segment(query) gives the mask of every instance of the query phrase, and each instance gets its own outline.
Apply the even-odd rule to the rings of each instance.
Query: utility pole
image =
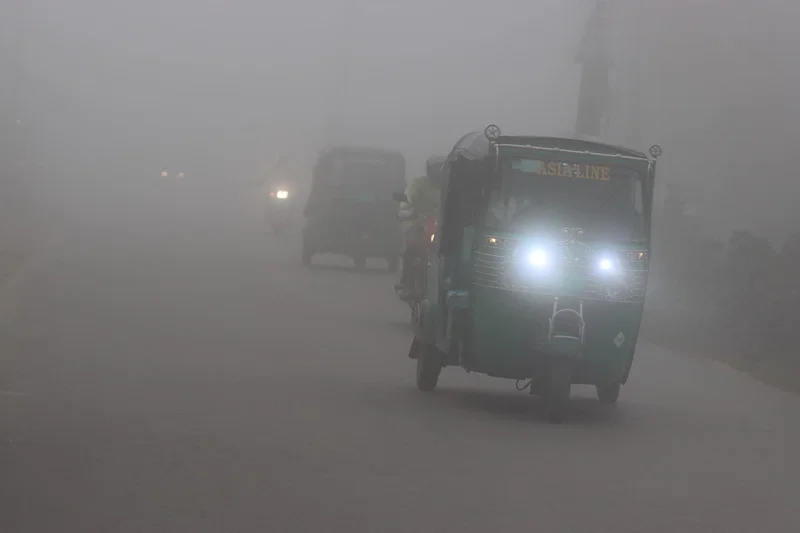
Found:
[[[641,92],[642,88],[641,71],[641,61],[637,58],[633,65],[632,82],[632,102],[633,110],[630,131],[630,138],[628,141],[630,146],[635,149],[642,149],[641,141],[642,131],[641,127],[642,115],[642,97]]]
[[[608,43],[608,19],[609,11],[607,0],[597,0],[592,14],[586,26],[575,61],[581,65],[581,80],[579,93],[577,118],[575,128],[575,136],[600,136],[604,131],[604,124],[609,115],[611,93],[609,79],[609,72],[611,65]]]
[[[344,126],[345,103],[349,85],[351,57],[352,53],[351,30],[353,26],[352,22],[356,12],[356,0],[342,0],[339,12],[341,16],[339,27],[337,54],[334,63],[333,84],[327,117],[326,131],[327,143],[331,144],[342,134]]]
[[[25,60],[25,41],[27,37],[27,13],[26,0],[16,0],[9,10],[10,14],[5,34],[10,36],[7,49],[9,53],[3,62],[6,69],[3,78],[8,79],[7,92],[7,99],[0,108],[0,136],[2,136],[0,150],[0,206],[2,218],[0,228],[5,238],[5,233],[18,231],[29,208],[29,185],[26,178],[26,140],[25,132],[28,126],[23,108],[23,99]]]

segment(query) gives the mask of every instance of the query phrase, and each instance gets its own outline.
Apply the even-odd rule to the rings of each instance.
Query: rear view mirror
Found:
[[[397,192],[392,194],[392,197],[394,201],[402,203],[404,202],[408,203],[408,199],[404,193]]]

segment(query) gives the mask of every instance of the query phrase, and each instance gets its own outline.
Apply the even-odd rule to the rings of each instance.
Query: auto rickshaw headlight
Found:
[[[602,252],[596,259],[596,268],[603,273],[609,274],[618,273],[621,267],[619,259],[615,253],[611,252]]]
[[[613,261],[609,258],[605,257],[600,259],[598,263],[599,269],[605,271],[609,271],[613,269]]]
[[[528,263],[537,268],[544,268],[549,264],[547,252],[543,249],[535,249],[530,251],[527,257]]]
[[[276,197],[279,199],[284,199],[288,198],[288,191],[284,190],[278,190],[276,194]]]

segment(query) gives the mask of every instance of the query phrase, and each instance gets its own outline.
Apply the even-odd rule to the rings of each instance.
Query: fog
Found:
[[[800,390],[795,330],[800,320],[800,183],[794,156],[800,141],[800,1],[791,0],[409,0],[402,2],[355,0],[3,0],[0,4],[0,444],[0,531],[27,531],[492,531],[534,522],[546,531],[800,531],[800,516],[787,495],[800,493],[800,473],[786,451],[800,447],[797,398],[776,389]],[[409,257],[394,202],[360,186],[373,177],[372,162],[347,173],[348,203],[335,198],[307,217],[293,183],[279,192],[263,182],[281,173],[308,183],[319,150],[328,145],[360,145],[403,152],[407,181],[424,174],[427,157],[448,153],[462,135],[496,123],[507,134],[574,136],[587,93],[604,101],[600,140],[644,151],[656,143],[665,150],[657,165],[651,241],[583,253],[586,279],[608,275],[587,298],[587,336],[560,336],[578,357],[553,359],[528,340],[549,327],[542,314],[535,315],[491,281],[511,272],[503,237],[474,240],[468,302],[458,290],[447,294],[447,306],[473,305],[479,260],[486,292],[498,288],[480,312],[446,316],[450,352],[412,334],[422,308],[404,289],[434,285],[423,254]],[[621,204],[642,235],[648,213],[645,186],[630,180],[644,207]],[[448,259],[439,263],[440,295],[464,281]],[[604,47],[581,43],[607,41],[610,70],[594,56],[592,77],[582,60]],[[539,425],[557,410],[570,426],[560,430]],[[400,257],[416,269],[397,287]],[[417,239],[416,253],[446,238]],[[387,155],[377,174],[401,167]],[[339,246],[353,257],[327,255],[325,246]],[[525,371],[531,389],[510,386]],[[607,10],[602,25],[592,17],[599,4]],[[485,358],[486,367],[468,367],[472,356]],[[619,299],[604,307],[617,282]],[[403,184],[399,171],[387,189]],[[589,77],[595,90],[580,90]]]
[[[395,147],[406,152],[413,172],[421,172],[421,162],[431,153],[448,151],[458,136],[494,121],[509,130],[569,131],[574,120],[578,73],[572,59],[585,8],[576,2],[540,2],[535,11],[522,2],[497,3],[489,17],[482,7],[439,2],[379,3],[355,2],[300,2],[275,8],[260,2],[139,2],[135,3],[34,1],[27,4],[26,82],[32,90],[23,106],[52,138],[63,158],[78,152],[108,173],[119,167],[139,170],[183,162],[200,172],[238,174],[258,171],[281,153],[291,154],[298,165],[307,165],[322,144],[348,142]]]
[[[23,70],[14,70],[23,89],[18,111],[27,123],[27,138],[38,162],[56,173],[72,166],[78,173],[133,178],[173,165],[212,179],[238,179],[264,171],[279,154],[290,154],[296,165],[307,170],[316,151],[327,143],[356,143],[399,148],[408,156],[410,174],[419,173],[425,156],[447,151],[461,134],[495,122],[508,132],[571,134],[574,125],[580,70],[573,60],[593,3],[586,0],[500,1],[491,5],[437,0],[398,3],[353,1],[288,3],[277,6],[261,2],[166,1],[112,2],[100,0],[6,2],[6,42],[21,45]],[[607,137],[641,149],[656,141],[666,148],[659,184],[682,183],[692,197],[693,209],[707,214],[709,227],[719,234],[747,226],[777,236],[797,220],[784,218],[792,203],[780,202],[798,193],[787,158],[797,137],[799,109],[789,96],[798,88],[797,9],[790,1],[748,5],[747,1],[640,2],[612,1],[613,109]],[[6,66],[19,61],[15,46],[4,46]],[[744,147],[754,154],[739,161]]]

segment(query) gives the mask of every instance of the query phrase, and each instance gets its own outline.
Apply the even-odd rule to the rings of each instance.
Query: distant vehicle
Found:
[[[352,258],[357,269],[365,269],[367,257],[385,258],[391,271],[398,269],[402,243],[396,207],[391,194],[405,189],[405,158],[399,151],[362,147],[347,147],[339,146],[325,149],[319,154],[313,173],[312,185],[305,211],[306,223],[303,232],[303,244],[302,259],[304,265],[309,265],[316,253],[334,253],[346,255]]]
[[[517,381],[517,388],[541,397],[550,422],[562,421],[573,384],[595,385],[600,402],[614,404],[631,368],[643,312],[649,266],[651,211],[658,145],[650,148],[650,157],[634,150],[576,139],[526,136],[502,136],[495,125],[465,136],[454,147],[445,164],[441,216],[429,254],[424,299],[417,305],[415,335],[409,354],[417,363],[416,379],[419,390],[433,391],[444,366],[459,366],[473,372]]]
[[[291,223],[297,211],[297,199],[298,191],[288,183],[279,183],[270,190],[266,214],[266,221],[275,235],[279,235],[285,232]]]
[[[166,170],[162,170],[159,176],[163,179],[168,179],[181,180],[185,179],[185,173],[183,172],[178,172],[173,175],[171,174]]]

